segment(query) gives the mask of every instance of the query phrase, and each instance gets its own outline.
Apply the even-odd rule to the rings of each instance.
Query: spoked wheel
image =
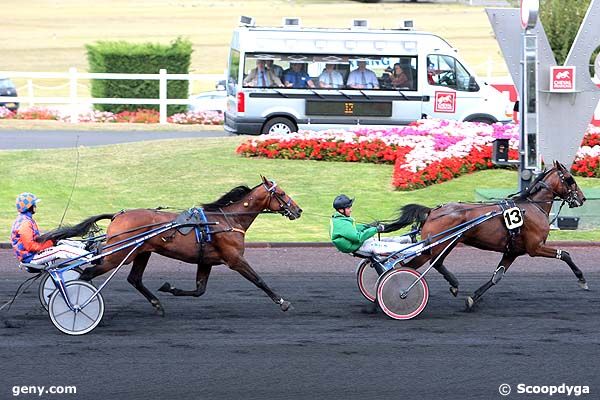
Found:
[[[94,329],[102,319],[104,312],[104,301],[102,295],[98,293],[94,295],[96,288],[88,282],[74,280],[65,284],[66,292],[71,303],[77,310],[75,311],[71,310],[64,299],[59,290],[55,290],[50,299],[48,305],[48,309],[50,318],[55,327],[64,333],[71,335],[82,335],[87,333]],[[93,299],[84,308],[80,309],[78,308],[91,298]]]
[[[358,265],[356,273],[357,275],[357,282],[360,293],[370,302],[375,302],[376,298],[377,281],[379,277],[378,273],[372,265],[369,259],[363,259]]]
[[[428,302],[429,292],[428,286],[424,278],[417,282],[403,299],[401,295],[420,275],[418,272],[410,268],[402,267],[403,268],[389,270],[380,277],[377,289],[377,302],[383,312],[391,318],[401,320],[412,319],[421,313],[425,308]]]
[[[56,288],[56,287],[49,273],[47,272],[43,274],[38,290],[38,297],[40,302],[44,309],[48,310],[48,302],[50,297]],[[79,279],[79,278],[83,271],[77,267],[70,270],[66,271],[62,275],[65,282]]]

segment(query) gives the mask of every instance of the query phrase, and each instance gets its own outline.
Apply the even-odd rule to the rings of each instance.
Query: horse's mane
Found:
[[[242,185],[235,187],[226,193],[217,200],[209,203],[202,204],[203,208],[208,211],[217,211],[221,208],[241,200],[250,192],[254,190],[245,185]]]
[[[541,189],[541,186],[537,184],[542,181],[548,175],[555,169],[553,168],[544,171],[536,177],[536,179],[532,182],[530,186],[516,194],[510,196],[511,199],[518,200],[525,200],[529,196],[535,193]]]

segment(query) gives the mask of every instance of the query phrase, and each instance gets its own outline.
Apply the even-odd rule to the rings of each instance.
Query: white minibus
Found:
[[[507,97],[474,75],[452,47],[442,38],[431,33],[415,31],[411,28],[391,29],[369,29],[365,20],[354,20],[355,27],[344,29],[308,28],[299,27],[299,19],[287,19],[288,23],[281,27],[255,27],[252,18],[242,17],[243,25],[234,30],[229,54],[227,88],[227,109],[225,113],[225,129],[229,132],[241,134],[288,133],[303,129],[319,130],[333,127],[403,125],[422,118],[437,118],[490,123],[512,121],[512,105]]]

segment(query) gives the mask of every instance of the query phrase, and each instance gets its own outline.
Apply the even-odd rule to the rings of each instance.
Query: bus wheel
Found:
[[[469,122],[484,123],[490,125],[491,125],[498,121],[495,121],[493,120],[488,118],[482,117],[478,117],[467,121]]]
[[[277,117],[270,120],[264,125],[261,134],[278,134],[285,135],[289,134],[293,132],[297,132],[297,128],[294,122],[288,118],[282,117]]]

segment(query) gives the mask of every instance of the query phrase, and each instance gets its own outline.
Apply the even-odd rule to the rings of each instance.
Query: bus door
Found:
[[[479,87],[476,81],[456,58],[448,55],[433,54],[429,54],[426,59],[427,77],[426,84],[429,100],[422,103],[422,113],[430,117],[445,119],[458,119],[466,113],[470,113],[479,108],[483,109],[482,98]]]

